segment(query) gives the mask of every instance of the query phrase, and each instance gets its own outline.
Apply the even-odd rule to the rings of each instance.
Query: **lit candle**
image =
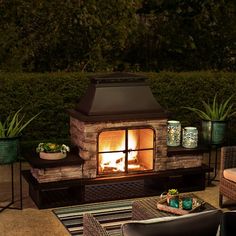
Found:
[[[184,128],[183,129],[183,133],[182,138],[183,136],[182,142],[182,146],[186,148],[195,148],[197,147],[198,139],[198,131],[196,127],[186,127]]]
[[[167,145],[170,146],[179,146],[180,144],[181,129],[181,125],[179,121],[174,120],[170,120],[169,122],[168,120],[167,129]]]

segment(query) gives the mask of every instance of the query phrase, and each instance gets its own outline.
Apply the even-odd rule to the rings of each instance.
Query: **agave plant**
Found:
[[[236,114],[236,110],[234,109],[234,105],[232,102],[232,98],[235,96],[233,95],[228,98],[220,103],[217,100],[217,93],[214,97],[212,104],[202,101],[204,109],[205,110],[201,110],[196,108],[187,107],[183,107],[185,108],[196,113],[200,118],[204,120],[219,121],[224,121],[228,119]]]
[[[26,128],[41,112],[40,112],[28,120],[24,122],[25,114],[21,115],[20,112],[21,112],[23,108],[20,108],[18,111],[13,114],[11,114],[7,117],[5,121],[3,122],[0,121],[0,138],[15,137],[21,134],[22,130]]]

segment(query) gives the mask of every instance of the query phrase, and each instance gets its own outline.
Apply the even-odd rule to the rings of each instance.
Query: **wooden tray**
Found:
[[[184,196],[180,196],[179,204],[179,208],[175,208],[168,205],[167,202],[166,197],[160,199],[157,203],[157,209],[163,211],[178,215],[183,215],[191,213],[200,210],[204,205],[206,203],[202,200],[196,197],[185,195]],[[192,208],[193,209],[189,210],[182,209],[182,198],[184,197],[191,197],[192,199],[193,205],[192,203]]]

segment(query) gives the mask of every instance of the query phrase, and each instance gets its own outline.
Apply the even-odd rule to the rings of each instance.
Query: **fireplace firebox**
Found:
[[[145,127],[140,128],[127,128],[112,130],[106,130],[101,132],[98,137],[98,175],[104,174],[125,173],[132,173],[148,171],[152,171],[154,164],[154,129]]]

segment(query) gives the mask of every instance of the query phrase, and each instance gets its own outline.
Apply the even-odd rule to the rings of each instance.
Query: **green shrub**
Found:
[[[37,122],[35,121],[26,128],[23,134],[23,140],[30,141],[35,144],[35,140],[51,141],[62,140],[69,140],[69,116],[65,110],[69,108],[73,108],[80,97],[84,94],[89,82],[87,78],[89,74],[83,73],[47,73],[43,74],[9,73],[0,73],[0,116],[4,118],[12,111],[16,111],[23,106],[24,108],[23,112],[27,114],[27,117],[31,117],[41,111],[41,115],[37,118]],[[193,113],[181,107],[187,106],[194,107],[201,109],[202,105],[201,100],[212,100],[217,91],[219,100],[227,98],[235,92],[236,88],[236,73],[216,72],[187,72],[177,73],[171,72],[149,73],[141,73],[149,78],[148,82],[156,99],[163,107],[172,113],[171,118],[180,120],[183,126],[188,125],[200,125],[200,119]],[[231,129],[236,131],[236,126]]]
[[[2,73],[0,76],[0,115],[5,117],[12,111],[17,111],[20,107],[24,107],[23,111],[27,117],[31,117],[41,111],[42,111],[41,115],[37,117],[37,121],[30,125],[25,129],[24,136],[24,140],[34,140],[61,139],[68,138],[69,122],[69,117],[65,110],[74,107],[76,101],[84,92],[88,83],[86,76],[87,75],[76,73],[65,74],[67,73],[43,74],[8,74]]]
[[[180,120],[183,125],[199,125],[200,119],[193,113],[181,107],[195,107],[201,109],[203,108],[202,100],[208,101],[209,100],[212,102],[217,91],[218,95],[218,100],[226,99],[235,92],[236,86],[236,73],[201,71],[203,72],[186,72],[176,73],[172,72],[150,73],[146,75],[149,77],[149,83],[152,89],[154,95],[161,105],[167,109],[172,113],[171,118],[175,119]]]

